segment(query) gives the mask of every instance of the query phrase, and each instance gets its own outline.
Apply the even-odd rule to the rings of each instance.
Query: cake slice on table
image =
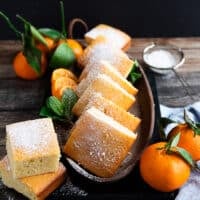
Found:
[[[22,122],[11,124],[6,126],[6,148],[11,169],[14,178],[18,178],[35,175],[42,174],[50,172],[54,172],[58,169],[60,156],[60,150],[56,134],[53,125],[51,118],[44,118],[42,119],[30,120]]]
[[[89,44],[97,38],[97,37],[102,36],[106,38],[110,44],[116,46],[116,47],[125,51],[130,47],[131,43],[131,38],[129,35],[122,31],[118,29],[108,25],[104,24],[99,24],[86,33],[84,37],[85,37],[87,43],[89,43]]]
[[[92,67],[99,65],[101,60],[105,60],[115,67],[117,71],[118,71],[126,78],[130,72],[132,68],[134,62],[130,59],[129,59],[128,55],[121,50],[116,48],[109,44],[108,44],[104,38],[100,37],[85,49],[83,53],[78,60],[79,64],[84,67],[84,68],[79,78],[79,80],[81,80],[86,77],[87,73],[89,72]]]
[[[55,172],[38,175],[27,177],[17,179],[13,178],[10,165],[7,156],[5,156],[0,162],[0,170],[3,183],[8,187],[14,189],[25,196],[32,200],[42,200],[44,199],[52,192],[63,183],[64,180],[66,176],[66,169],[61,162],[58,167],[58,168]]]
[[[96,79],[96,77],[100,74],[104,74],[108,76],[114,81],[117,83],[130,94],[135,95],[137,94],[138,90],[117,71],[114,66],[110,65],[109,62],[105,61],[101,60],[103,61],[100,61],[100,65],[92,67],[88,74],[78,85],[76,89],[76,92],[78,96],[81,96],[86,89],[91,83],[92,81]]]
[[[112,101],[119,106],[126,110],[127,110],[134,104],[136,99],[135,98],[134,96],[129,94],[127,91],[122,88],[115,82],[109,77],[103,74],[101,74],[97,76],[96,80],[94,80],[84,92],[74,106],[72,110],[73,113],[78,116],[82,113],[89,100],[94,92],[97,92],[102,94],[102,96]]]
[[[118,122],[132,131],[136,131],[141,121],[141,119],[126,111],[111,101],[105,98],[99,93],[94,93],[91,97],[83,112],[92,107],[94,107],[101,111],[107,115],[111,117]]]
[[[89,171],[94,174],[100,177],[112,177],[116,172],[127,155],[133,144],[136,139],[136,134],[131,131],[113,119],[97,109],[93,107],[84,112],[75,124],[71,131],[70,136],[67,141],[64,147],[64,152],[70,157]]]

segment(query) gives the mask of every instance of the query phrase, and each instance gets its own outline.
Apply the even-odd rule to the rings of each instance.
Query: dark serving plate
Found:
[[[86,170],[84,169],[74,161],[68,157],[66,157],[67,162],[68,162],[75,171],[86,178],[91,180],[95,182],[103,183],[114,182],[119,180],[123,178],[129,174],[139,159],[141,154],[141,153],[149,141],[152,135],[154,126],[155,116],[154,102],[153,97],[149,83],[144,71],[143,70],[141,66],[139,69],[140,73],[141,71],[142,77],[138,82],[136,86],[137,87],[139,91],[137,96],[136,97],[136,103],[131,107],[129,111],[142,119],[142,121],[138,130],[137,131],[137,139],[135,143],[132,147],[129,153],[114,176],[110,178],[104,178],[98,177],[92,174]]]

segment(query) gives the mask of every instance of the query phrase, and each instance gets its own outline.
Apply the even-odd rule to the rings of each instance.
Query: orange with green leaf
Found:
[[[192,158],[188,152],[182,148],[177,146],[181,134],[177,134],[176,136],[171,138],[168,142],[159,142],[151,145],[146,148],[143,153],[141,157],[140,164],[140,171],[141,175],[145,182],[146,182],[152,187],[157,190],[164,192],[169,192],[177,189],[181,187],[188,179],[190,175],[191,167],[194,167],[194,163]]]
[[[18,53],[14,59],[13,63],[14,71],[15,71],[17,76],[24,79],[28,80],[32,80],[36,79],[40,77],[45,73],[47,66],[47,62],[45,54],[39,50],[36,46],[36,42],[39,42],[46,46],[48,45],[42,35],[38,32],[36,28],[23,18],[19,15],[17,15],[17,19],[18,18],[23,22],[24,26],[24,32],[19,31],[10,20],[3,12],[0,12],[0,16],[6,21],[11,29],[15,32],[17,37],[22,40],[23,50]]]
[[[191,120],[185,110],[184,115],[185,123],[181,124],[178,124],[170,133],[168,137],[170,138],[173,137],[178,131],[181,135],[180,136],[180,139],[178,145],[179,146],[187,150],[192,156],[194,160],[200,160],[200,124],[195,122]]]
[[[65,25],[65,21],[64,6],[62,1],[60,2],[61,10],[61,17],[62,27],[62,31],[60,32],[54,29],[46,28],[41,28],[37,30],[44,36],[54,41],[55,47],[54,45],[52,46],[56,49],[55,50],[52,55],[50,61],[50,67],[55,68],[63,67],[67,68],[71,66],[75,63],[76,59],[82,55],[83,51],[83,49],[79,42],[73,39],[67,38],[66,28]],[[84,23],[82,20],[78,20],[81,21]]]

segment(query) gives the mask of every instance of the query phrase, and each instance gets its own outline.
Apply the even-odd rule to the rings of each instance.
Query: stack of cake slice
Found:
[[[135,95],[139,92],[126,78],[130,72],[134,63],[122,49],[126,48],[130,41],[128,36],[124,33],[111,27],[103,25],[99,25],[87,33],[86,33],[85,37],[89,45],[84,51],[83,55],[79,59],[79,63],[84,68],[79,78],[79,83],[76,89],[76,92],[79,98],[72,111],[75,115],[79,117],[71,131],[68,139],[64,147],[64,152],[70,157],[90,172],[100,177],[111,177],[115,174],[130,151],[136,139],[137,135],[135,132],[141,122],[140,118],[135,116],[128,111],[136,101]]]
[[[20,193],[31,199],[43,199],[46,197],[62,183],[66,174],[66,170],[64,166],[59,162],[60,156],[60,150],[56,134],[53,125],[51,118],[45,118],[41,119],[32,120],[11,124],[6,126],[6,145],[7,155],[1,160],[0,165],[0,170],[2,178],[3,183],[9,187],[14,189]]]
[[[134,62],[129,58],[127,54],[122,51],[122,50],[117,48],[109,43],[107,41],[104,37],[100,36],[90,44],[84,51],[82,56],[78,59],[78,63],[82,66],[84,67],[84,68],[80,76],[79,80],[81,80],[86,77],[88,73],[93,67],[101,65],[100,60],[104,60],[108,62],[115,67],[117,71],[119,71],[122,75],[122,76],[126,78],[130,72],[132,68]]]

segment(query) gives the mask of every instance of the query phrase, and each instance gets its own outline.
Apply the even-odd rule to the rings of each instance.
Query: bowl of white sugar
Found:
[[[175,69],[179,67],[184,63],[185,59],[184,53],[183,52],[180,48],[170,45],[165,45],[157,44],[153,43],[145,48],[143,52],[143,59],[146,65],[153,71],[160,74],[166,74],[170,73],[173,69]]]

